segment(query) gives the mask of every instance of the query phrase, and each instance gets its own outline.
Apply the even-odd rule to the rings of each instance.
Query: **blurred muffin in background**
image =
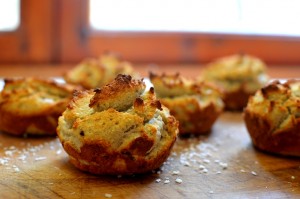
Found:
[[[165,75],[167,74],[157,75],[150,72],[150,80],[154,86],[155,91],[162,104],[169,108],[170,112],[179,122],[179,135],[192,134],[207,134],[218,117],[222,113],[224,105],[222,100],[220,91],[215,87],[210,84],[204,82],[198,83],[195,81],[190,80],[183,77],[178,74],[172,75]]]
[[[58,118],[66,108],[72,96],[73,91],[75,91],[75,87],[65,84],[59,84],[51,80],[45,80],[33,78],[24,78],[22,79],[5,79],[5,84],[0,96],[0,130],[10,134],[17,135],[56,135],[56,129],[58,122]]]
[[[88,58],[79,63],[79,64],[65,74],[64,77],[65,81],[69,83],[76,84],[80,85],[87,89],[97,88],[107,84],[115,78],[119,74],[126,74],[134,76],[138,76],[133,70],[131,63],[122,60],[119,55],[111,52],[105,52],[98,58]]]
[[[227,110],[242,110],[246,105],[248,101],[249,96],[254,94],[257,90],[264,86],[269,80],[268,76],[266,72],[266,66],[264,62],[258,58],[248,55],[238,54],[218,59],[211,63],[207,65],[199,79],[213,83],[221,89],[223,93],[223,101],[225,102],[225,106]]]
[[[300,156],[300,84],[300,80],[290,80],[284,83],[277,81],[273,82],[261,89],[257,91],[255,95],[250,98],[244,113],[244,119],[253,143],[258,149],[265,151],[283,155]]]

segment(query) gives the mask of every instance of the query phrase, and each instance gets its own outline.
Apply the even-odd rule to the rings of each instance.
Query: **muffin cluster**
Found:
[[[300,80],[289,80],[284,83],[277,81],[267,84],[269,78],[266,72],[266,65],[258,58],[248,55],[234,55],[221,58],[208,64],[204,69],[200,77],[196,80],[186,78],[179,74],[155,74],[150,71],[148,82],[143,79],[136,79],[137,74],[130,63],[121,59],[116,54],[104,53],[98,58],[86,59],[70,70],[63,76],[66,83],[59,84],[52,80],[44,80],[36,78],[5,79],[3,89],[0,94],[0,131],[19,136],[34,135],[57,135],[63,147],[69,156],[71,163],[80,170],[95,174],[126,175],[145,173],[159,168],[168,157],[176,140],[178,135],[200,135],[209,134],[215,123],[224,110],[243,110],[243,115],[246,126],[254,146],[261,150],[277,154],[293,156],[300,156]]]

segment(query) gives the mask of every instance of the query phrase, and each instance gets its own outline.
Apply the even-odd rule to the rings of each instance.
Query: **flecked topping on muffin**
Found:
[[[69,71],[64,75],[65,80],[70,83],[77,84],[81,85],[87,89],[90,89],[100,87],[108,83],[114,79],[118,74],[124,74],[135,75],[131,63],[122,60],[119,56],[114,53],[107,52],[102,54],[99,58],[88,58],[84,60],[75,67]]]
[[[127,75],[118,75],[115,80],[99,89],[85,91],[76,93],[68,108],[59,119],[58,134],[63,146],[69,155],[72,163],[80,169],[99,174],[122,174],[143,173],[158,168],[168,156],[177,136],[178,130],[178,123],[173,116],[170,115],[168,109],[161,105],[155,96],[153,88],[147,91],[145,83],[141,80],[135,80]]]
[[[222,100],[220,91],[215,87],[210,84],[203,82],[196,82],[182,77],[178,74],[172,75],[161,74],[163,75],[156,75],[150,72],[150,79],[153,84],[158,97],[164,105],[170,109],[171,114],[175,116],[179,121],[180,134],[188,134],[192,133],[197,134],[207,133],[223,109],[224,105]]]
[[[64,84],[58,84],[51,80],[44,80],[33,78],[28,78],[24,79],[5,79],[5,85],[0,96],[0,111],[1,115],[0,120],[0,129],[16,135],[31,134],[45,134],[54,135],[56,134],[57,120],[65,109],[71,98],[75,87]],[[17,121],[18,125],[15,125]]]

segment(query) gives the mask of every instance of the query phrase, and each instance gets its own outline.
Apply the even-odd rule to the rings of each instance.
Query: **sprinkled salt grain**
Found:
[[[21,170],[17,167],[15,168],[14,169],[15,172],[19,172]]]
[[[214,160],[215,163],[220,163],[220,160]]]
[[[112,198],[112,194],[107,193],[106,192],[104,196],[107,198]]]
[[[255,176],[257,176],[257,173],[253,171],[251,171],[251,174]]]
[[[154,181],[157,183],[161,182],[161,179],[159,178]]]
[[[13,151],[5,151],[5,155],[10,156],[14,155],[13,154]]]
[[[57,156],[58,155],[62,153],[62,149],[61,151],[60,149],[56,151]]]
[[[220,162],[219,164],[224,170],[227,169],[228,165],[227,163]]]
[[[211,191],[208,192],[211,194],[213,194],[215,192],[211,190]]]
[[[170,183],[170,180],[168,179],[167,178],[164,182],[164,184],[166,184]]]
[[[183,182],[182,179],[178,178],[176,178],[175,182],[181,184]]]
[[[245,172],[245,170],[243,169],[239,170],[242,172]]]
[[[7,165],[8,164],[8,160],[10,159],[7,158],[0,158],[0,165]]]
[[[294,181],[295,177],[296,176],[291,176],[291,180],[292,178]]]
[[[210,153],[206,153],[205,156],[207,157],[211,157],[212,155]]]
[[[221,171],[217,171],[216,174],[221,174]]]
[[[17,158],[20,160],[24,161],[27,157],[27,156],[23,154],[24,155],[21,155]]]
[[[203,162],[206,163],[210,163],[210,160],[206,159],[204,159]]]
[[[45,157],[37,157],[36,156],[35,161],[39,161],[44,160],[47,158]]]
[[[177,175],[181,172],[177,170],[176,170],[172,172],[172,175]]]
[[[169,157],[168,160],[173,161],[174,159],[175,158]]]
[[[182,164],[185,166],[189,167],[190,165],[190,163],[186,161]]]
[[[199,169],[203,170],[204,168],[205,170],[205,166],[203,165],[199,165]]]

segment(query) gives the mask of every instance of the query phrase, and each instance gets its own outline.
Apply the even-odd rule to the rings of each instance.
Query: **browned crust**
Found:
[[[177,104],[173,104],[172,102],[161,99],[162,103],[167,107],[170,109],[170,113],[179,121],[179,135],[195,134],[196,135],[208,134],[210,131],[214,123],[219,116],[222,112],[222,109],[217,109],[214,104],[210,103],[208,106],[202,107],[200,105],[196,100],[188,102],[190,103],[188,104],[194,104],[195,108],[195,109],[191,110],[187,109],[185,104],[181,106]],[[183,118],[182,113],[177,113],[175,109],[179,109],[185,113]]]
[[[220,89],[210,83],[204,82],[199,82],[195,83],[192,79],[186,79],[178,73],[173,75],[168,75],[164,73],[160,75],[157,75],[151,72],[150,71],[149,77],[158,91],[158,96],[161,96],[160,101],[161,99],[162,104],[169,108],[171,115],[175,115],[175,118],[179,120],[179,135],[192,134],[208,134],[212,126],[222,111],[224,106],[218,107],[217,103],[214,101],[220,99],[221,95]],[[210,99],[210,103],[202,103],[199,97],[204,99],[211,96],[204,91],[208,88],[215,93],[215,100]],[[173,89],[177,90],[173,93],[167,93]]]
[[[113,98],[117,98],[121,96],[124,92],[137,92],[141,89],[145,87],[145,83],[141,80],[133,80],[131,76],[129,75],[125,75],[119,74],[111,83],[104,86],[100,89],[96,89],[94,90],[95,94],[93,98],[91,100],[89,106],[92,107],[97,106],[97,104],[101,103],[101,102],[109,100]]]
[[[98,144],[85,144],[81,148],[81,152],[79,153],[75,150],[68,144],[63,144],[64,148],[70,156],[70,161],[73,165],[81,170],[96,174],[123,175],[146,173],[151,171],[160,167],[164,161],[168,158],[172,147],[175,142],[175,137],[174,140],[170,141],[168,146],[165,146],[164,150],[158,152],[156,156],[152,158],[146,158],[146,156],[132,156],[128,153],[124,152],[124,153],[113,152],[109,153],[106,151],[106,147],[104,147]],[[117,161],[124,161],[127,167],[119,167],[113,164]],[[88,162],[90,164],[83,164],[80,159]]]
[[[231,111],[242,111],[244,107],[246,107],[249,97],[255,93],[249,93],[244,91],[244,89],[240,88],[239,90],[232,92],[224,92],[223,95],[223,100],[225,104],[225,109]]]
[[[81,76],[75,78],[73,77],[72,79],[73,71],[73,70],[68,71],[63,74],[63,77],[66,82],[70,84],[79,85],[85,88],[86,89],[92,89],[93,87],[89,81],[86,80],[89,78],[90,78],[91,74],[90,75],[91,72],[99,74],[104,74],[105,72],[105,68],[101,65],[97,59],[90,58],[86,58],[77,65],[77,67],[80,67],[82,65],[88,65],[93,66],[95,67],[90,67],[91,71],[88,71],[88,70],[81,74]],[[96,79],[95,81],[100,81],[100,79]],[[102,85],[97,85],[100,86]]]
[[[162,83],[164,87],[171,88],[178,86],[180,87],[180,86],[184,87],[184,82],[181,76],[180,77],[180,73],[173,74],[169,74],[163,73],[160,75],[154,73],[150,71],[149,74],[149,79],[152,81],[156,81],[156,80],[161,82]],[[171,80],[173,81],[170,81]]]
[[[5,79],[5,85],[4,90],[0,93],[1,97],[0,108],[0,130],[10,134],[18,136],[22,136],[26,134],[37,135],[56,135],[56,128],[58,124],[58,118],[66,108],[69,101],[71,99],[72,93],[75,89],[80,89],[80,87],[70,85],[66,84],[61,84],[57,83],[52,80],[48,79],[28,78],[20,78],[16,79],[10,78],[12,79]],[[69,96],[59,102],[54,103],[42,111],[40,110],[33,114],[25,114],[21,111],[10,111],[5,108],[7,102],[12,103],[10,99],[12,95],[18,95],[17,91],[13,90],[6,92],[5,88],[11,84],[16,86],[24,83],[25,82],[29,82],[33,81],[40,84],[41,86],[46,85],[50,88],[60,89],[60,90],[70,94]],[[39,131],[39,133],[31,132],[27,131],[28,127],[33,127]],[[15,103],[19,103],[16,100]]]
[[[30,134],[32,133],[26,131],[29,126],[35,126],[38,130],[44,132],[41,134],[46,135],[56,135],[57,120],[63,110],[60,112],[56,112],[49,114],[48,112],[40,113],[39,115],[33,116],[24,116],[4,111],[2,111],[0,106],[0,111],[1,115],[0,120],[0,124],[1,130],[2,130],[7,133],[18,136],[22,136],[26,134]]]
[[[265,151],[277,154],[293,156],[300,156],[300,124],[299,122],[293,126],[293,128],[283,132],[277,133],[272,133],[271,126],[268,121],[257,114],[252,113],[246,109],[244,113],[244,118],[246,125],[248,131],[252,140],[253,145],[259,149]]]
[[[159,168],[168,157],[176,139],[178,131],[178,121],[172,116],[170,116],[168,111],[156,98],[154,88],[144,93],[145,83],[141,80],[135,80],[127,75],[118,75],[115,80],[100,89],[78,92],[76,92],[66,111],[59,121],[63,121],[57,129],[58,135],[65,151],[69,154],[71,163],[81,170],[96,174],[126,175],[144,173]],[[94,127],[97,121],[109,120],[113,117],[116,118],[117,123],[113,122],[103,129]],[[85,120],[85,116],[77,120],[77,109],[83,106],[94,112],[88,114]],[[120,120],[126,125],[131,120],[129,115],[134,116],[136,121],[122,129],[111,125],[118,125]],[[104,117],[96,121],[88,118],[100,114],[107,116],[108,112],[113,113],[111,117]],[[80,124],[86,125],[86,122],[91,125],[86,130],[80,129]],[[72,120],[71,124],[65,121],[67,117]],[[149,122],[153,118],[155,123]],[[123,116],[123,110],[127,114]],[[109,102],[107,106],[104,103]],[[114,128],[118,129],[115,132]],[[117,117],[120,115],[124,117]],[[125,108],[122,107],[126,104]]]

